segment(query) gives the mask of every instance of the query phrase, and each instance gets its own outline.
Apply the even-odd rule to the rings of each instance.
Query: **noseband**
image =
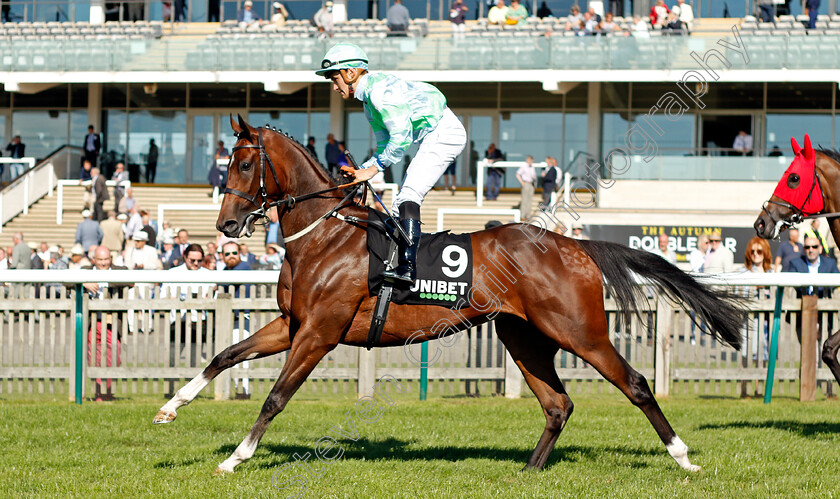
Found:
[[[808,195],[803,202],[801,207],[796,207],[784,200],[780,201],[766,200],[762,206],[762,210],[771,220],[775,225],[781,223],[782,227],[789,228],[802,222],[807,219],[811,219],[818,218],[822,216],[838,216],[840,213],[830,213],[824,214],[818,213],[806,215],[803,210],[810,200],[819,181],[819,176],[815,165],[813,180]],[[769,204],[774,204],[790,210],[794,213],[784,220],[777,220],[770,212],[767,208]],[[823,206],[825,206],[824,199],[824,194],[822,194],[823,198]]]

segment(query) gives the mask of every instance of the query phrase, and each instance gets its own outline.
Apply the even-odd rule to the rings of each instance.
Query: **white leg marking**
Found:
[[[666,447],[669,453],[682,468],[688,471],[696,472],[701,470],[700,466],[692,465],[687,456],[688,449],[687,445],[676,435]]]
[[[257,446],[257,440],[255,439],[249,434],[236,449],[231,456],[218,466],[218,470],[232,473],[237,465],[251,458],[253,455]]]
[[[210,380],[205,377],[203,373],[193,379],[184,386],[178,390],[171,400],[170,400],[160,409],[161,411],[174,412],[179,408],[190,403],[200,392],[204,388],[209,384]]]

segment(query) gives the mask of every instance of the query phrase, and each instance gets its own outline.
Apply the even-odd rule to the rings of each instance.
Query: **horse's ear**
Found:
[[[804,149],[803,149],[806,160],[810,161],[814,159],[815,153],[811,143],[810,138],[808,134],[805,135]]]
[[[791,144],[794,155],[799,155],[802,150],[802,149],[798,144],[794,137],[791,137]]]
[[[250,127],[245,121],[243,117],[238,113],[237,118],[235,121],[231,113],[230,117],[231,125],[235,135],[239,138],[249,140],[251,136],[250,131]]]

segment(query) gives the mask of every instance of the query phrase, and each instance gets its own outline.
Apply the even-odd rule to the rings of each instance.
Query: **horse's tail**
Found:
[[[675,301],[685,310],[696,314],[696,318],[691,318],[697,323],[705,323],[714,337],[720,341],[724,341],[736,349],[740,349],[741,341],[741,333],[746,313],[740,304],[740,300],[731,292],[701,284],[689,275],[659,256],[645,251],[632,249],[620,244],[608,242],[580,240],[579,244],[601,270],[604,280],[604,286],[622,310],[634,310],[638,316],[640,311],[636,306],[637,300],[645,298],[643,288],[636,283],[634,274],[649,280],[652,286]]]

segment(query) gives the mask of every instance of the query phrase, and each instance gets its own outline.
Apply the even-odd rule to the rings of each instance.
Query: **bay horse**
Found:
[[[554,357],[561,348],[588,362],[645,414],[672,457],[686,471],[700,470],[688,459],[688,449],[665,418],[645,378],[627,363],[611,344],[604,304],[605,287],[623,310],[639,313],[635,301],[645,296],[635,277],[642,276],[655,288],[697,315],[715,337],[739,350],[745,313],[728,293],[707,287],[656,255],[613,243],[575,240],[525,224],[510,224],[471,234],[474,269],[498,268],[496,276],[474,270],[474,280],[484,291],[471,293],[470,303],[458,311],[460,320],[452,321],[453,310],[441,306],[392,304],[378,347],[397,346],[440,338],[495,319],[496,331],[542,407],[546,425],[524,469],[542,469],[574,408],[554,367]],[[268,128],[252,128],[241,117],[230,123],[238,139],[232,152],[226,192],[216,227],[230,238],[250,235],[254,224],[271,206],[278,206],[282,232],[286,237],[286,257],[281,274],[278,301],[284,314],[248,339],[221,352],[200,375],[183,387],[156,415],[155,423],[174,421],[178,407],[189,402],[216,374],[240,361],[290,349],[287,359],[249,434],[215,472],[229,472],[252,455],[273,418],[280,413],[322,358],[339,344],[365,347],[376,298],[368,290],[368,255],[365,224],[351,224],[328,215],[336,210],[343,217],[367,218],[369,209],[355,205],[343,206],[344,197],[322,166],[296,140]],[[511,258],[491,260],[502,251]]]
[[[767,239],[777,239],[784,230],[797,224],[807,218],[826,217],[832,234],[836,242],[840,242],[840,162],[840,152],[820,147],[814,151],[809,136],[805,134],[804,147],[800,147],[794,138],[791,139],[794,155],[794,159],[778,183],[774,193],[764,205],[754,225],[757,236]],[[836,380],[840,384],[840,366],[837,356],[840,345],[840,329],[829,336],[823,344],[822,359],[829,368]]]

